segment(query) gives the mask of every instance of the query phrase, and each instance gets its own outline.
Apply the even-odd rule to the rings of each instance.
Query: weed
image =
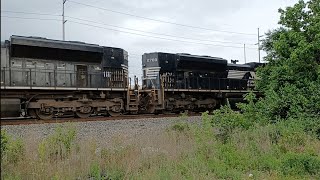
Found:
[[[6,154],[8,162],[15,163],[16,163],[23,159],[25,154],[25,150],[23,141],[20,139],[16,139],[18,140],[12,140],[8,145],[7,151]]]
[[[93,179],[100,180],[101,178],[101,174],[100,174],[101,172],[100,165],[95,161],[91,164],[90,169],[90,177],[95,178]]]
[[[308,154],[294,153],[290,153],[283,157],[283,160],[281,168],[282,173],[286,175],[297,175],[301,176],[306,175],[320,175],[320,158],[318,157],[312,156]]]
[[[188,123],[184,123],[180,122],[181,123],[177,123],[172,126],[171,129],[175,131],[182,132],[190,130],[189,124]]]
[[[1,145],[0,143],[1,147],[0,147],[1,149],[1,158],[3,158],[8,147],[7,147],[8,145],[9,137],[5,130],[1,130],[1,136],[0,134],[1,141]]]
[[[38,153],[41,160],[46,160],[44,159],[48,158],[51,160],[63,159],[69,156],[71,149],[75,144],[74,139],[75,141],[76,132],[75,128],[71,125],[70,124],[66,126],[60,126],[56,127],[54,134],[50,135],[41,142],[38,146]]]
[[[179,116],[180,120],[184,121],[187,120],[188,116],[189,118],[188,114],[188,110],[185,111],[181,113],[180,114]]]
[[[12,180],[22,180],[23,178],[18,174],[5,174],[3,178],[3,179]]]
[[[11,163],[15,164],[17,163],[24,158],[25,154],[25,147],[23,141],[20,139],[15,139],[10,136],[3,130],[1,130],[1,161],[5,163]]]

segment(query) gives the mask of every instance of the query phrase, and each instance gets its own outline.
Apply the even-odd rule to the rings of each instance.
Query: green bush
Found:
[[[184,132],[190,130],[190,128],[188,123],[178,123],[174,124],[171,128],[172,130],[180,132]]]
[[[319,55],[320,43],[320,34],[319,21],[320,17],[319,0],[315,0],[303,1],[301,0],[294,5],[285,9],[279,9],[280,17],[280,28],[268,32],[262,44],[262,48],[266,51],[267,55],[265,58],[266,66],[259,68],[257,73],[261,79],[256,83],[257,89],[264,94],[264,98],[260,99],[256,104],[262,115],[268,118],[268,121],[272,123],[282,121],[299,120],[304,127],[304,131],[315,134],[320,138],[320,59]]]
[[[8,145],[9,137],[5,130],[1,130],[1,137],[0,135],[1,141],[1,148],[0,146],[1,150],[1,157],[3,160],[3,158],[8,147],[7,147]]]
[[[215,136],[217,137],[224,142],[226,142],[235,129],[239,128],[242,129],[247,129],[254,125],[254,122],[249,119],[245,119],[247,118],[242,113],[238,112],[232,110],[229,104],[224,106],[223,106],[219,109],[214,111],[212,115],[208,115],[208,112],[207,112],[203,114],[203,118],[204,120],[209,119],[210,122],[213,127],[218,129],[219,133]]]
[[[198,142],[196,146],[197,147],[196,158],[193,162],[198,161],[198,163],[205,165],[203,168],[208,172],[214,173],[215,177],[220,179],[243,179],[247,172],[254,172],[256,179],[258,175],[275,174],[279,174],[275,177],[284,178],[313,177],[318,175],[319,157],[319,151],[315,148],[319,147],[319,141],[309,134],[304,131],[304,125],[298,120],[293,120],[283,121],[273,124],[267,124],[258,122],[248,123],[243,121],[244,115],[233,111],[226,106],[215,112],[211,116],[206,113],[203,114],[203,125],[195,130],[191,128],[191,132],[195,132]],[[221,132],[228,132],[224,134],[227,140],[221,141]],[[215,128],[221,129],[219,134],[214,131]],[[296,153],[296,157],[291,155]],[[218,141],[215,140],[218,135]]]
[[[42,140],[38,147],[38,153],[41,160],[46,160],[44,159],[48,158],[52,160],[63,159],[69,156],[70,153],[72,149],[72,147],[76,147],[75,144],[76,131],[74,127],[70,124],[66,126],[59,126],[55,128],[55,132],[53,134]]]
[[[25,151],[25,147],[23,141],[20,139],[16,139],[18,140],[12,140],[8,145],[7,151],[6,154],[8,162],[15,163],[19,162],[20,160],[24,159]]]
[[[15,139],[10,136],[3,130],[1,130],[1,161],[5,163],[11,163],[15,164],[17,163],[24,158],[25,152],[25,147],[23,141],[20,139]]]
[[[320,159],[318,155],[318,157],[307,154],[295,153],[288,153],[283,157],[281,169],[283,174],[288,175],[297,175],[301,176],[306,175],[320,175]]]

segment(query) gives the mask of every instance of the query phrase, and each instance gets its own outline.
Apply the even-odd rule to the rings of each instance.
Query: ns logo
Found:
[[[150,62],[157,62],[157,58],[151,58],[149,59],[148,59],[145,61],[149,63]]]

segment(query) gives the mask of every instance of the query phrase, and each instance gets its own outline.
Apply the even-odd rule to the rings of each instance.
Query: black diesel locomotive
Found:
[[[142,94],[147,101],[140,101],[146,111],[152,113],[164,110],[170,112],[179,112],[185,110],[198,111],[211,110],[217,107],[228,99],[231,101],[238,101],[243,99],[242,96],[254,87],[254,79],[256,79],[255,70],[257,67],[262,65],[262,63],[249,63],[241,65],[232,63],[228,64],[227,60],[221,58],[206,56],[198,56],[187,54],[174,54],[157,52],[144,54],[142,60],[143,71],[142,92],[148,92],[152,89],[154,96],[150,99],[150,95]]]
[[[108,114],[114,116],[118,115],[125,111],[129,111],[138,112],[137,106],[129,106],[126,101],[129,92],[128,87],[128,53],[124,50],[119,48],[107,47],[79,42],[51,40],[44,38],[33,37],[11,36],[10,40],[1,44],[1,116],[18,116],[22,113],[25,116],[35,116],[41,119],[50,119],[54,116],[59,115],[74,114],[79,117],[89,117],[92,113],[101,114]]]
[[[254,72],[256,67],[262,65],[257,63],[250,63],[242,65],[234,64],[228,64],[226,59],[207,56],[196,56],[188,54],[151,53],[142,55],[142,67],[143,71],[142,86],[138,86],[138,79],[134,78],[135,85],[131,85],[128,76],[128,53],[123,49],[79,42],[54,40],[43,38],[33,37],[11,36],[10,40],[1,44],[1,117],[32,116],[41,119],[50,119],[55,116],[73,115],[83,118],[88,117],[93,114],[99,114],[115,116],[125,113],[149,113],[178,112],[186,110],[195,111],[211,110],[218,107],[227,99],[242,99],[242,95],[253,87],[256,77]]]

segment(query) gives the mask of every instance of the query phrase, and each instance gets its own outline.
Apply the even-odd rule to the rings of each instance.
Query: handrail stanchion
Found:
[[[49,70],[48,75],[48,86],[51,86],[51,72]]]
[[[73,87],[72,74],[72,72],[68,73],[70,74],[70,87]]]
[[[199,77],[197,77],[197,88],[199,89],[200,88],[199,81]]]
[[[54,85],[55,89],[56,87],[57,82],[55,81],[57,81],[56,76],[57,78],[56,71],[55,69],[53,73],[54,73]]]
[[[30,89],[32,86],[32,79],[31,68],[29,69],[30,79]]]
[[[4,74],[3,76],[4,78],[4,88],[6,85],[6,67],[2,68],[5,70],[3,70]]]
[[[89,84],[88,85],[89,87],[87,88],[92,88],[92,74],[89,74],[89,80],[88,78]]]
[[[12,86],[12,78],[11,71],[12,71],[10,66],[9,68],[9,86]]]
[[[102,72],[103,75],[102,76],[100,80],[100,87],[103,88],[104,87],[103,83],[105,75],[105,72]]]

